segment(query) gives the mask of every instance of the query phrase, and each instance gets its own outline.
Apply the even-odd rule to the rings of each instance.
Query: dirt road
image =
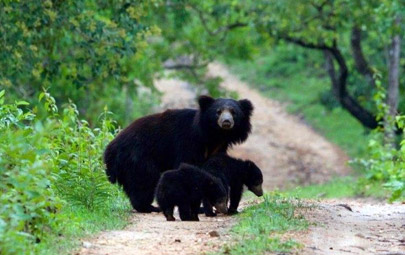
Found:
[[[369,254],[392,255],[405,255],[405,204],[388,204],[384,202],[379,202],[364,200],[353,200],[345,199],[343,200],[327,200],[318,202],[314,201],[316,208],[305,215],[308,220],[317,224],[311,227],[306,231],[294,234],[293,238],[304,244],[304,249],[299,251],[298,254],[312,255],[331,254]]]
[[[292,186],[323,182],[334,176],[345,175],[350,171],[346,165],[347,157],[342,151],[315,132],[298,118],[288,114],[280,103],[263,97],[257,92],[231,74],[222,64],[214,63],[209,66],[209,75],[223,77],[222,87],[238,92],[240,98],[248,98],[254,103],[255,109],[252,119],[253,131],[247,142],[232,149],[231,154],[241,158],[248,158],[256,162],[264,172],[264,188],[269,191],[279,187]],[[307,231],[295,234],[295,238],[305,244],[305,248],[297,253],[312,254],[341,254],[347,250],[354,254],[371,254],[367,251],[377,251],[381,244],[379,240],[393,240],[395,234],[395,242],[384,242],[399,248],[383,248],[389,251],[401,251],[405,246],[397,246],[403,243],[404,239],[398,231],[404,232],[405,216],[404,205],[376,205],[358,202],[359,206],[353,204],[353,209],[360,212],[346,212],[342,206],[337,206],[341,201],[318,202],[319,207],[306,216],[310,221],[323,223],[320,225],[312,227]],[[86,240],[79,254],[188,254],[198,254],[218,250],[230,237],[228,230],[235,222],[235,217],[200,218],[201,222],[166,222],[162,214],[134,214],[130,225],[125,230],[105,232],[90,240]],[[157,81],[157,88],[163,92],[162,108],[179,108],[195,106],[196,89],[188,84],[177,80],[164,79]],[[367,245],[348,240],[348,237],[362,240],[361,234],[368,241]],[[378,231],[379,223],[383,231],[376,236],[371,232]],[[382,221],[373,221],[375,215],[376,220],[385,219]],[[354,247],[347,249],[348,243]]]

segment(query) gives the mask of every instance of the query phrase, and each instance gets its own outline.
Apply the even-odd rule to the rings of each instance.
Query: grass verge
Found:
[[[128,224],[131,213],[131,208],[127,198],[122,193],[117,193],[117,196],[111,198],[107,201],[105,201],[105,207],[95,210],[90,210],[82,207],[72,206],[66,206],[58,217],[64,218],[64,224],[57,226],[58,232],[48,236],[46,239],[41,241],[39,249],[41,255],[68,254],[72,254],[72,251],[80,249],[80,243],[82,239],[90,236],[102,231],[116,229],[121,229]]]
[[[298,187],[282,192],[288,196],[296,197],[302,199],[309,199],[332,198],[346,198],[365,197],[382,198],[386,198],[390,195],[387,190],[381,188],[382,184],[379,182],[375,182],[365,181],[363,178],[357,179],[353,177],[341,177],[330,180],[326,183],[306,186],[302,187]]]
[[[224,247],[219,254],[230,254],[234,255],[245,254],[262,254],[266,252],[287,252],[300,247],[300,244],[291,239],[284,239],[281,235],[287,231],[302,230],[308,228],[309,222],[296,210],[306,208],[299,200],[283,197],[279,192],[274,192],[265,195],[262,203],[247,208],[244,212],[239,215],[239,221],[237,225],[233,227],[231,231],[235,239]]]

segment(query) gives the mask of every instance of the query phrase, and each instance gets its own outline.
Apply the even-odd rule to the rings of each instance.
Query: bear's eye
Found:
[[[230,108],[229,111],[233,116],[235,114],[235,110],[232,108]]]
[[[221,115],[222,110],[221,109],[217,109],[216,113],[219,115],[220,113]]]

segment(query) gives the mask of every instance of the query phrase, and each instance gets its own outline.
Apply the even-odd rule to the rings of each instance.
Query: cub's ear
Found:
[[[249,117],[250,117],[252,113],[254,108],[251,102],[247,99],[243,99],[238,101],[240,105],[242,110],[244,113],[245,114]]]
[[[206,95],[203,95],[198,98],[198,103],[201,110],[203,111],[205,110],[212,105],[215,100],[215,99],[211,97]]]

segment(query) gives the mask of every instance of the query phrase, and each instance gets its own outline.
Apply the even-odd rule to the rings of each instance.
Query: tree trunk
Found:
[[[385,119],[385,131],[386,141],[392,143],[394,139],[395,129],[395,117],[397,113],[399,94],[399,87],[400,51],[401,42],[399,32],[393,36],[393,37],[391,42],[389,46],[388,55],[388,86],[387,95],[388,115]],[[395,25],[399,26],[400,22],[400,18],[396,18]]]

